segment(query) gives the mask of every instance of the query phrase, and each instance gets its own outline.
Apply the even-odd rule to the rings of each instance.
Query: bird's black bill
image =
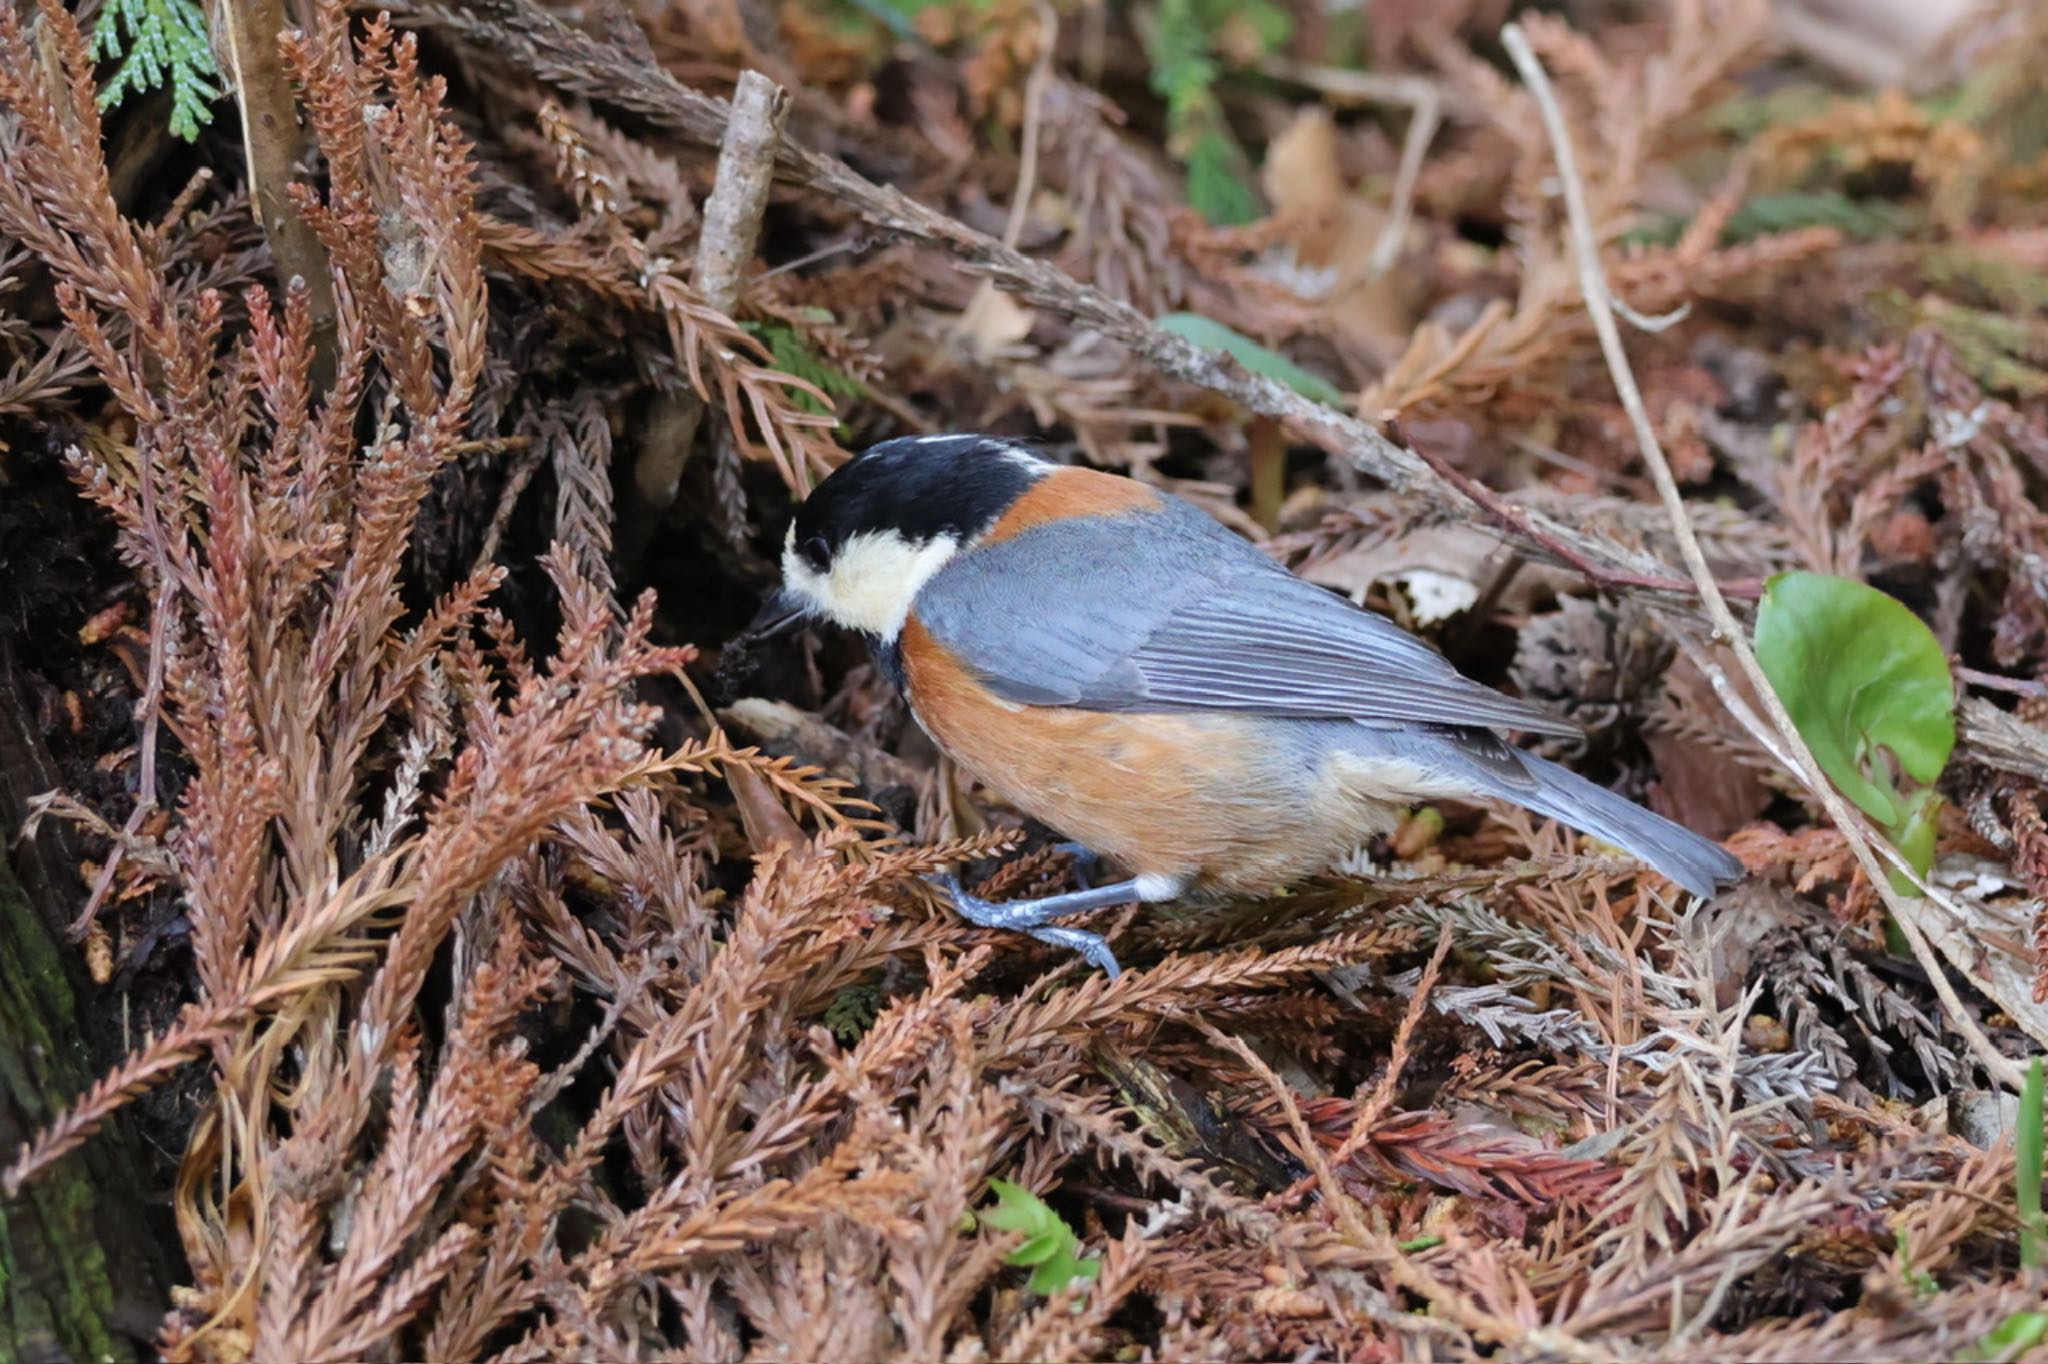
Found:
[[[774,638],[792,630],[805,619],[807,612],[802,602],[787,589],[780,589],[768,598],[735,642],[753,643]]]
[[[757,647],[766,641],[789,632],[801,623],[807,614],[801,602],[785,589],[772,594],[764,603],[748,626],[730,640],[722,651],[712,688],[717,704],[728,704],[738,696],[741,687],[758,667]]]

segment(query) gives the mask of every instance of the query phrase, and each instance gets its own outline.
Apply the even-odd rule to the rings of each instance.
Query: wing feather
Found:
[[[1168,498],[1164,509],[1053,522],[959,556],[925,586],[914,607],[921,623],[1001,696],[1019,704],[1060,705],[1103,711],[1230,711],[1293,718],[1334,718],[1575,734],[1577,728],[1462,676],[1438,653],[1390,621],[1295,577],[1190,504]]]

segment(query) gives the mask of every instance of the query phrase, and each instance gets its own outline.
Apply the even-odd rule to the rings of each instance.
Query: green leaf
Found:
[[[1919,876],[1924,879],[1933,866],[1942,800],[1934,790],[1923,790],[1908,800],[1906,809],[1899,823],[1887,831],[1891,840]],[[1918,889],[1901,873],[1893,871],[1890,878],[1896,891],[1903,896],[1918,896]]]
[[[1058,1256],[1074,1236],[1063,1225],[1030,1237],[1007,1257],[1007,1263],[1018,1266],[1040,1266]]]
[[[2042,1266],[2048,1247],[2048,1216],[2043,1207],[2044,1123],[2044,1084],[2042,1059],[2037,1056],[2029,1064],[2023,1085],[2015,1139],[2017,1213],[2020,1236],[2020,1256],[2023,1267],[2033,1270]]]
[[[1971,1358],[1984,1361],[2013,1361],[2048,1338],[2048,1312],[2019,1312],[2011,1315],[1977,1342]]]
[[[1069,1250],[1041,1265],[1034,1271],[1029,1281],[1030,1290],[1042,1296],[1052,1296],[1077,1281],[1092,1281],[1100,1271],[1100,1261],[1093,1258],[1079,1259]]]
[[[1906,775],[1929,786],[1937,780],[1955,744],[1954,686],[1945,654],[1929,629],[1899,601],[1862,583],[1826,575],[1792,571],[1769,579],[1758,617],[1755,646],[1759,662],[1825,773],[1847,797],[1888,830],[1899,831],[1911,812],[1882,762],[1887,751]]]
[[[93,24],[92,56],[121,59],[96,100],[103,110],[119,103],[131,93],[143,93],[167,85],[172,93],[171,133],[191,142],[212,118],[211,102],[220,98],[219,76],[202,7],[193,0],[108,0]]]
[[[1028,1190],[1006,1180],[990,1179],[990,1185],[998,1200],[995,1207],[982,1210],[981,1221],[999,1230],[1025,1233],[1026,1240],[1005,1258],[1013,1266],[1035,1268],[1029,1283],[1032,1291],[1043,1296],[1053,1295],[1077,1280],[1092,1279],[1100,1270],[1100,1260],[1079,1258],[1077,1236],[1051,1208]]]
[[[1181,312],[1164,315],[1156,321],[1158,326],[1204,349],[1226,353],[1249,371],[1288,385],[1309,398],[1336,407],[1344,406],[1344,395],[1334,385],[1267,347],[1263,346],[1224,324],[1194,313]]]

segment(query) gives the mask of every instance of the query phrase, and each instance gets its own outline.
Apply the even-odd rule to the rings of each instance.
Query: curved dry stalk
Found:
[[[1919,908],[1894,890],[1863,822],[1827,779],[1758,661],[1741,624],[1735,618],[1705,558],[1668,461],[1657,438],[1621,340],[1582,180],[1578,176],[1568,129],[1547,76],[1520,27],[1511,23],[1502,28],[1502,41],[1536,101],[1553,148],[1566,203],[1580,285],[1605,358],[1639,448],[1665,506],[1684,561],[1718,640],[1732,650],[1746,679],[1761,700],[1795,772],[1845,837],[1857,862],[1898,923],[1958,1031],[1997,1082],[2017,1092],[2024,1080],[2022,1068],[1999,1052],[1966,1009],[1918,921]],[[1913,878],[1923,893],[1928,889],[1918,876]]]

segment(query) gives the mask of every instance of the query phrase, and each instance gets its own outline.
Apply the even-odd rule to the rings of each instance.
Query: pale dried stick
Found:
[[[1545,71],[1518,25],[1510,23],[1501,30],[1504,45],[1537,104],[1556,160],[1582,292],[1612,378],[1643,457],[1667,511],[1685,565],[1694,580],[1714,635],[1731,649],[1779,735],[1796,772],[1840,830],[1858,863],[1893,915],[1956,1028],[1994,1079],[2018,1091],[2024,1078],[2020,1066],[2000,1053],[1966,1010],[1915,917],[1918,908],[1894,890],[1861,822],[1827,779],[1764,672],[1712,574],[1688,516],[1674,476],[1653,429],[1620,336],[1592,222],[1564,118]]]
[[[754,257],[791,101],[788,92],[765,75],[749,69],[740,74],[720,150],[713,188],[706,201],[691,284],[699,295],[715,309],[730,316],[735,309],[747,265]],[[673,503],[705,409],[696,394],[685,392],[665,399],[680,409],[669,418],[669,438],[643,446],[634,465],[634,487],[647,505],[664,509]]]

